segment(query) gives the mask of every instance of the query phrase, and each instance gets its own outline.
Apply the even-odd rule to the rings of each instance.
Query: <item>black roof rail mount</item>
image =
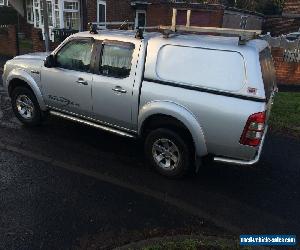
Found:
[[[97,25],[97,24],[90,23],[88,24],[89,26],[89,30],[91,34],[98,34]]]
[[[138,28],[136,30],[135,38],[138,39],[142,39],[140,40],[144,39],[144,34],[142,33],[144,33],[142,29]]]

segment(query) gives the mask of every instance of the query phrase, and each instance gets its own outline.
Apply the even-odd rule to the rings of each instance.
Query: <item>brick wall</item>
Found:
[[[155,26],[160,24],[165,25],[170,25],[172,18],[172,7],[183,8],[191,8],[196,11],[194,11],[194,18],[195,22],[193,23],[193,14],[192,17],[192,23],[195,24],[205,26],[209,26],[222,27],[222,23],[224,12],[223,6],[219,5],[204,5],[178,4],[174,4],[157,0],[152,0],[150,5],[147,5],[147,26]],[[107,16],[107,21],[110,22],[116,21],[117,22],[128,20],[134,23],[135,17],[135,9],[131,5],[131,1],[129,0],[115,1],[117,0],[106,0]],[[87,22],[97,22],[97,0],[88,0],[87,3]],[[211,0],[210,3],[218,3],[220,0]]]
[[[87,0],[86,2],[87,20],[88,24],[90,22],[97,22],[97,0]]]
[[[133,8],[131,6],[131,1],[129,0],[115,1],[117,0],[107,0],[106,2],[107,14],[107,22],[119,22],[127,20],[132,21],[133,21],[135,17],[135,13]],[[97,0],[88,0],[86,8],[87,8],[87,22],[97,22]]]
[[[42,29],[32,28],[31,38],[33,43],[33,52],[41,52],[45,51],[45,42],[46,41],[42,40]],[[52,51],[61,43],[56,43],[50,42],[50,50]]]
[[[121,22],[126,20],[133,21],[135,17],[135,12],[133,8],[131,6],[131,0],[124,0],[120,1],[112,0],[107,0],[107,21],[110,22],[114,21]]]
[[[279,48],[273,48],[272,51],[273,58],[275,63],[276,75],[278,84],[285,84],[300,85],[300,65],[299,63],[295,63],[285,62],[283,59],[283,49]]]
[[[287,17],[277,16],[269,16],[268,18],[267,16],[263,25],[263,29],[264,33],[270,32],[272,36],[278,36],[283,34],[287,34],[291,32],[295,32],[299,30],[300,26],[300,19],[286,18]]]
[[[2,27],[2,29],[0,25],[0,55],[9,56],[16,56],[18,52],[17,51],[17,46],[16,27],[13,25],[9,25],[6,27]]]
[[[26,22],[28,21],[24,18],[20,17],[20,25],[19,29],[20,28],[19,32],[24,33],[26,38],[30,38],[31,36],[33,25]]]
[[[191,21],[191,25],[213,27],[222,27],[223,18],[224,14],[224,9],[220,6],[198,5],[194,5],[192,9]],[[171,4],[154,3],[149,5],[147,9],[147,26],[166,25],[171,25],[172,19],[172,14],[173,14],[172,10],[174,7],[179,9],[182,8],[188,8],[192,6],[188,5],[184,5],[180,4],[181,5]],[[177,14],[177,18],[178,24],[185,25],[186,23],[186,11],[178,10]]]
[[[300,1],[298,0],[285,0],[284,8],[283,13],[286,14],[300,14]]]

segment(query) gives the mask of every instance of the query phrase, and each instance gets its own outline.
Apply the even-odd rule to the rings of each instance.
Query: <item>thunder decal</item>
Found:
[[[49,99],[53,100],[53,101],[61,103],[63,105],[60,107],[65,107],[69,106],[80,107],[80,104],[76,103],[74,103],[74,102],[63,97],[59,97],[51,95],[48,95]]]

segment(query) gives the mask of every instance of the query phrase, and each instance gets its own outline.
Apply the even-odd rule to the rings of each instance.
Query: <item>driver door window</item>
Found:
[[[90,66],[91,62],[92,52],[93,43],[89,40],[75,40],[68,43],[57,53],[56,57],[56,61],[57,67],[72,70],[83,72],[90,72]]]

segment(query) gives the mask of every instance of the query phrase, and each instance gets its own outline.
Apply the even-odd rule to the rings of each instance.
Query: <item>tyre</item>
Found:
[[[40,109],[39,105],[35,96],[32,91],[28,88],[24,87],[17,87],[13,90],[12,95],[12,108],[16,116],[24,125],[29,126],[35,126],[39,125],[42,121],[42,112]]]
[[[152,131],[147,135],[145,142],[145,151],[146,157],[148,161],[160,174],[170,178],[181,178],[185,176],[189,171],[191,167],[191,159],[193,159],[192,151],[191,146],[180,134],[168,129],[163,128],[159,128]]]

